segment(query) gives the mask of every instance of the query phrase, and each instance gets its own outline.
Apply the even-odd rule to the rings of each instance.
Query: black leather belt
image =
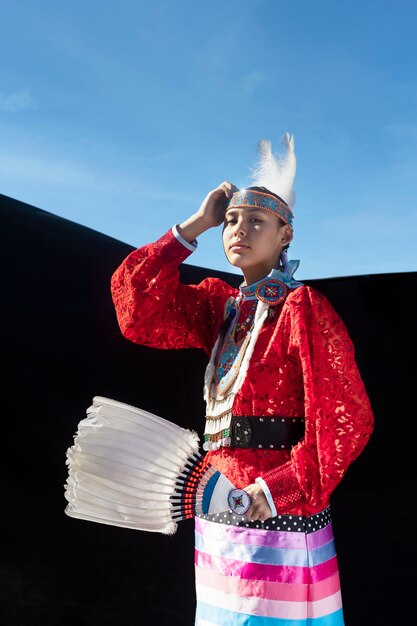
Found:
[[[291,449],[303,437],[305,424],[304,417],[258,416],[232,416],[231,425],[231,447],[258,449],[270,449],[280,450]]]

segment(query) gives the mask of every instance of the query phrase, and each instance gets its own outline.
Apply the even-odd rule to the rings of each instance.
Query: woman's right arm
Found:
[[[207,195],[198,212],[180,225],[169,231],[156,242],[146,245],[132,252],[121,264],[113,274],[111,282],[111,291],[118,321],[123,336],[136,343],[157,348],[203,348],[209,353],[217,335],[222,319],[225,302],[233,289],[221,280],[208,278],[198,285],[184,285],[179,282],[179,266],[191,253],[196,244],[194,240],[207,229],[220,224],[223,220],[224,210],[235,188],[229,183],[224,183]]]

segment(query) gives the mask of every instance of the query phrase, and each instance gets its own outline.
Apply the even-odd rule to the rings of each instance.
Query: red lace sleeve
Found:
[[[289,308],[291,334],[289,342],[288,357],[299,360],[302,368],[305,402],[305,437],[292,449],[290,461],[263,475],[278,511],[282,508],[296,507],[304,501],[315,507],[327,506],[331,494],[344,475],[348,467],[364,448],[373,430],[373,414],[368,397],[354,358],[354,347],[343,322],[324,295],[309,287],[297,289]]]
[[[231,286],[216,278],[207,278],[198,285],[184,285],[179,282],[179,265],[192,253],[174,235],[170,230],[157,241],[142,247],[130,253],[113,274],[111,282],[111,292],[118,322],[123,336],[136,343],[150,347],[166,349],[181,348],[202,348],[209,354],[215,341],[223,316],[225,302],[234,290]]]

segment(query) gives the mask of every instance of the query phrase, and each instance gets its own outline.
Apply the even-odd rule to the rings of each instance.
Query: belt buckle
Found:
[[[252,440],[253,432],[252,424],[250,418],[243,416],[233,416],[232,423],[232,441],[231,446],[238,447],[247,448]]]

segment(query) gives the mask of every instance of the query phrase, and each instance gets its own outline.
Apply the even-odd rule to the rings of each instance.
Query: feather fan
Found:
[[[65,486],[65,497],[68,503],[64,511],[68,516],[100,523],[166,534],[175,534],[178,521],[192,517],[196,514],[221,512],[228,509],[228,497],[234,486],[225,476],[206,463],[199,451],[199,439],[197,434],[149,412],[105,397],[96,396],[87,411],[87,417],[79,422],[73,445],[67,449],[66,460],[68,476]]]

